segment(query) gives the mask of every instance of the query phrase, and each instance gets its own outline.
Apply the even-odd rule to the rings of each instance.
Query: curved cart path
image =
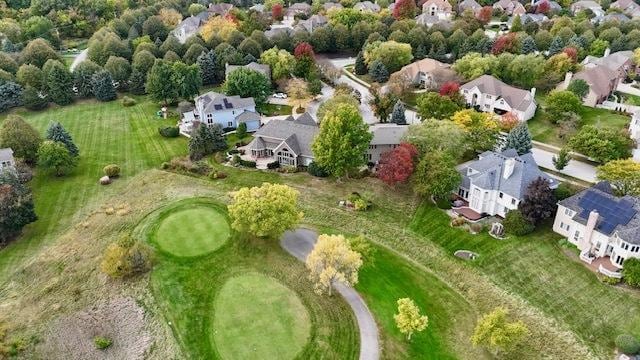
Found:
[[[360,337],[360,360],[378,360],[380,356],[379,352],[378,329],[374,319],[366,304],[360,295],[352,288],[339,283],[332,285],[349,304],[355,314],[359,329]],[[304,262],[307,256],[313,248],[318,236],[315,232],[305,229],[299,229],[292,231],[288,231],[282,236],[281,245],[287,252]]]

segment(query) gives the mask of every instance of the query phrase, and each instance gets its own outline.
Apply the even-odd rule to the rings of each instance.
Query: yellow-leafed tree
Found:
[[[208,41],[212,38],[217,36],[218,37],[225,41],[227,41],[234,30],[236,30],[237,26],[232,20],[219,16],[215,16],[206,22],[202,27],[200,31],[202,36],[205,41]]]
[[[496,354],[500,352],[508,352],[521,342],[528,333],[528,329],[522,321],[512,322],[508,322],[508,311],[500,306],[490,313],[483,316],[478,322],[471,338],[472,343],[475,347],[479,345],[485,347]]]
[[[318,237],[317,243],[312,251],[308,256],[306,260],[306,266],[310,271],[309,279],[314,283],[314,289],[319,295],[327,292],[331,297],[332,293],[332,283],[339,282],[351,286],[357,283],[358,279],[358,271],[362,264],[361,255],[357,252],[352,250],[347,241],[343,235],[331,235],[323,234]]]
[[[398,313],[393,316],[397,327],[401,333],[406,335],[408,340],[410,340],[412,335],[416,332],[420,332],[426,329],[428,325],[428,316],[420,314],[420,310],[411,298],[402,298],[397,301],[398,309]]]

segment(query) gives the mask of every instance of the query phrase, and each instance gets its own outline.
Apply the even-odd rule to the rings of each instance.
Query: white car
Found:
[[[274,98],[279,99],[287,99],[287,94],[280,92],[273,94],[273,96]]]

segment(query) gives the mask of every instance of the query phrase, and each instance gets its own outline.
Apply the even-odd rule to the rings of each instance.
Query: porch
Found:
[[[580,260],[585,263],[588,268],[594,272],[603,274],[603,275],[614,278],[618,278],[618,279],[622,277],[621,270],[612,264],[609,256],[601,257],[595,258],[597,257],[590,256],[585,252],[580,253]]]
[[[452,212],[469,220],[473,222],[477,221],[485,217],[484,215],[479,213],[475,211],[469,207],[469,202],[460,196],[455,194],[455,198],[452,202]]]

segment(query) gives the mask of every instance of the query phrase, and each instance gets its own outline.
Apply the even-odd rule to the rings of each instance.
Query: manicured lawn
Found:
[[[272,116],[291,115],[292,113],[292,107],[288,105],[276,104],[267,103],[256,106],[256,110],[261,114],[268,117]]]
[[[138,97],[139,104],[132,107],[123,107],[119,101],[104,103],[85,101],[66,107],[54,107],[38,112],[22,110],[16,111],[44,135],[50,122],[59,121],[69,131],[80,151],[80,157],[78,166],[73,173],[66,177],[58,178],[38,173],[30,184],[34,193],[36,210],[39,220],[28,226],[20,240],[12,243],[0,252],[0,280],[12,273],[15,264],[33,253],[47,234],[53,234],[65,229],[76,221],[73,216],[80,209],[106,195],[116,194],[121,187],[129,179],[142,171],[158,167],[162,162],[187,153],[187,142],[183,137],[170,139],[161,137],[156,129],[161,126],[175,125],[173,121],[160,119],[155,116],[158,106],[142,97]],[[109,164],[118,164],[122,169],[121,177],[108,187],[98,185],[98,179],[103,175],[102,168]],[[5,119],[1,116],[0,123]]]
[[[212,332],[214,345],[223,359],[249,359],[254,358],[292,360],[304,347],[310,334],[310,317],[305,307],[294,292],[274,279],[259,273],[248,273],[243,275],[235,276],[226,281],[215,300]]]
[[[161,221],[155,233],[155,239],[162,250],[176,256],[182,257],[197,256],[206,254],[219,248],[228,240],[230,233],[230,229],[226,217],[214,209],[205,205],[195,204],[182,209],[177,209],[167,214]]]
[[[427,241],[437,243],[450,254],[459,249],[472,250],[480,255],[476,261],[468,263],[471,267],[478,268],[507,290],[518,294],[546,313],[564,322],[598,353],[605,354],[613,348],[613,341],[618,334],[628,332],[640,336],[640,294],[603,284],[577,260],[568,258],[558,243],[562,237],[550,231],[550,224],[543,225],[543,229],[523,238],[511,237],[506,240],[495,240],[487,234],[472,235],[462,230],[449,227],[449,217],[431,205],[423,205],[418,209],[411,226],[417,232],[423,235]]]

